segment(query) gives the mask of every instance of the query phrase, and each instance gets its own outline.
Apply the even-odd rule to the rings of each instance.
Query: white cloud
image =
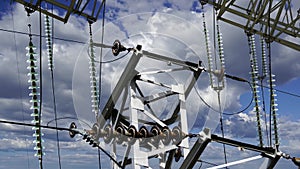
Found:
[[[202,30],[202,18],[201,14],[189,11],[194,1],[181,1],[108,1],[107,15],[104,43],[111,44],[116,39],[120,39],[124,45],[131,47],[137,44],[143,45],[143,49],[181,59],[195,62],[199,59],[203,60],[203,64],[207,67],[207,61]],[[55,83],[56,87],[57,105],[59,116],[76,116],[74,110],[80,118],[86,118],[89,123],[95,120],[90,108],[88,61],[86,51],[87,47],[83,44],[70,43],[55,39],[54,45]],[[9,91],[3,89],[0,100],[1,118],[22,121],[20,106],[23,101],[24,109],[28,110],[30,106],[28,100],[27,66],[24,48],[28,45],[28,37],[24,35],[16,35],[17,50],[14,47],[13,34],[0,32],[1,36],[0,75],[3,88],[9,88]],[[249,58],[246,37],[243,31],[221,22],[221,27],[223,34],[227,73],[249,78]],[[297,52],[274,44],[273,62],[274,70],[281,84],[298,77],[299,61]],[[254,114],[239,113],[239,115],[227,118],[225,122],[230,137],[247,137],[252,138],[256,137],[256,120]],[[85,42],[89,38],[88,25],[83,18],[71,16],[67,25],[55,20],[54,36],[70,39],[74,39]],[[79,160],[86,165],[95,158],[96,154],[92,154],[86,142],[70,142],[67,132],[59,134],[63,140],[61,144],[63,149],[64,158],[77,164]],[[26,129],[26,133],[30,133],[29,138],[23,133],[25,128],[1,124],[5,138],[0,139],[2,151],[9,148],[24,149],[25,144],[30,142],[32,132],[30,128]],[[102,89],[102,104],[104,104],[111,91],[113,84],[117,81],[131,54],[117,63],[103,65]],[[212,126],[216,128],[219,122],[219,114],[211,110],[207,116],[208,109],[196,95],[193,91],[187,103],[188,110],[193,113],[189,118],[190,123],[196,119],[194,115],[205,116],[204,120],[207,126]],[[239,84],[228,82],[222,98],[222,107],[229,113],[242,107],[240,100],[241,95],[247,90]],[[282,148],[288,152],[297,153],[298,149],[296,139],[300,133],[297,133],[298,121],[281,122],[279,127],[283,143]],[[43,117],[45,123],[53,118],[51,87],[49,72],[44,72],[44,102]],[[212,106],[217,110],[216,93],[209,86],[207,75],[203,73],[198,81],[198,86],[201,96]],[[15,30],[27,32],[27,18],[22,5],[17,5],[14,10]],[[45,130],[46,148],[49,154],[46,158],[51,159],[52,164],[56,162],[54,158],[56,154],[55,135],[53,131]],[[23,100],[18,100],[18,83],[15,59],[15,52],[17,52],[19,60],[20,77]],[[101,42],[101,20],[92,25],[95,42]],[[208,158],[217,158],[217,162],[223,162],[223,157],[218,155],[222,148],[211,146],[206,151],[215,150],[215,154],[207,154]],[[3,15],[0,22],[2,28],[11,29],[11,15]],[[38,13],[34,13],[31,18],[33,33],[39,34]],[[165,65],[147,61],[141,64],[139,68],[149,66],[153,69]],[[207,22],[211,33],[212,17],[211,10],[205,6]],[[229,151],[230,157],[242,156],[246,157],[247,153]],[[110,60],[114,58],[109,50],[105,50],[103,60]],[[66,127],[71,120],[61,120],[58,125]],[[33,37],[34,45],[39,46],[38,37]],[[44,56],[44,70],[47,69],[47,60]],[[182,77],[174,75],[179,80],[184,81]],[[171,4],[170,8],[166,7],[167,2]],[[148,88],[146,92],[151,93],[152,89]],[[98,57],[100,49],[96,49]],[[32,117],[26,117],[29,122]],[[199,124],[199,126],[205,126],[205,124]],[[205,123],[198,121],[194,123]],[[75,111],[72,105],[75,104]],[[71,82],[73,79],[73,87]]]

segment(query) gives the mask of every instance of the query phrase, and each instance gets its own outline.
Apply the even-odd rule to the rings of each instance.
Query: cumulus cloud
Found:
[[[141,44],[145,50],[192,62],[203,61],[203,66],[207,66],[207,62],[202,27],[202,16],[199,7],[194,3],[198,1],[134,1],[108,1],[106,18],[104,42],[109,45],[116,39],[120,39],[125,46],[132,47]],[[90,123],[96,121],[91,111],[90,102],[90,83],[88,65],[87,44],[66,42],[61,40],[54,40],[54,70],[57,111],[60,117],[77,117]],[[28,43],[28,36],[15,34],[16,41],[14,41],[14,35],[10,33],[0,32],[1,37],[0,74],[1,85],[0,96],[0,119],[23,121],[23,113],[25,122],[31,122],[29,104],[27,76],[25,48]],[[248,78],[248,73],[250,69],[246,36],[242,30],[220,22],[224,42],[226,73]],[[278,80],[278,84],[283,84],[300,77],[297,73],[300,67],[298,52],[291,50],[276,44],[272,44],[273,58],[272,66]],[[66,132],[59,132],[64,160],[72,161],[78,167],[86,167],[92,159],[96,162],[97,152],[84,142],[71,140]],[[190,126],[200,130],[204,127],[218,128],[219,120],[219,114],[209,109],[195,93],[194,88],[187,102],[187,108],[190,113],[188,117],[189,122],[196,124]],[[226,135],[230,137],[256,140],[256,123],[255,114],[244,112],[235,116],[231,116],[225,119]],[[32,133],[31,128],[1,124],[1,130],[0,148],[2,152],[6,149],[25,150],[25,145],[30,143]],[[87,42],[89,37],[88,23],[82,18],[71,16],[69,21],[66,25],[58,21],[54,21],[54,36],[80,41]],[[101,106],[103,106],[114,87],[129,59],[130,54],[124,59],[112,64],[103,64],[101,91],[102,95]],[[244,103],[241,102],[241,96],[250,90],[245,86],[227,79],[226,87],[222,92],[222,107],[225,112],[234,112],[243,107]],[[50,73],[47,69],[46,51],[43,46],[43,120],[45,124],[54,118]],[[298,121],[287,120],[280,123],[280,135],[283,140],[283,149],[297,154],[298,148],[293,145],[299,144],[295,141],[299,133],[294,128],[299,128]],[[217,97],[216,92],[210,88],[208,74],[202,73],[196,87],[200,94],[214,109],[218,109]],[[24,9],[20,4],[13,7],[14,27],[17,31],[27,32],[27,19]],[[48,156],[49,163],[56,163],[56,132],[49,130],[44,130],[46,152],[54,156]],[[167,68],[166,64],[155,62],[147,59],[138,66],[139,70]],[[222,163],[223,157],[218,155],[222,148],[214,145],[208,147],[207,152],[214,150],[215,154],[207,154],[206,158],[215,159],[217,163]],[[1,14],[1,28],[12,30],[12,14]],[[94,41],[101,42],[101,21],[92,24]],[[39,34],[38,13],[33,13],[30,19],[32,23],[32,33]],[[207,22],[212,35],[212,11],[209,6],[205,6]],[[250,154],[231,150],[228,155],[233,158],[242,154],[244,158]],[[104,50],[103,61],[114,59],[109,50]],[[59,126],[67,127],[72,119],[59,120]],[[184,81],[185,74],[175,75],[170,74],[180,82]],[[33,37],[34,44],[39,48],[39,37]],[[146,88],[145,93],[152,94],[154,89]],[[153,79],[162,80],[167,77],[158,77]],[[190,9],[196,9],[198,12],[190,12]],[[99,47],[95,54],[100,55]],[[167,111],[173,107],[166,107]],[[73,153],[75,148],[79,152]],[[82,166],[77,162],[82,161]],[[70,168],[75,166],[68,164]],[[167,100],[168,103],[174,100]],[[17,54],[18,64],[16,60]],[[54,125],[53,121],[50,125]]]

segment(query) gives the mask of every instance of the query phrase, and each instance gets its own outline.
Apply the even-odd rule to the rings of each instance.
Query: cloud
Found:
[[[207,61],[202,30],[202,14],[195,12],[190,12],[190,8],[197,8],[194,1],[107,1],[107,7],[104,42],[109,45],[116,39],[120,39],[125,46],[131,47],[141,44],[145,50],[185,60],[196,62],[200,59],[206,67]],[[95,120],[90,107],[90,83],[88,68],[87,44],[66,42],[61,40],[54,40],[54,76],[58,117],[78,117],[92,124]],[[22,122],[23,111],[26,112],[24,118],[27,123],[31,121],[29,106],[27,67],[25,52],[25,48],[28,44],[28,36],[16,34],[16,49],[13,34],[1,32],[0,78],[1,82],[0,98],[0,118]],[[244,32],[230,25],[219,22],[223,35],[227,73],[243,77],[248,79],[250,69],[247,40]],[[97,151],[89,146],[86,142],[70,139],[67,132],[59,132],[63,157],[69,163],[62,163],[68,168],[87,168],[94,159],[93,167],[97,162]],[[273,69],[280,85],[298,78],[299,62],[298,53],[274,43],[272,47]],[[229,137],[247,140],[256,143],[256,129],[255,114],[244,112],[234,116],[230,116],[224,120],[226,133]],[[25,127],[1,124],[1,130],[0,148],[2,152],[11,149],[18,151],[25,151],[28,143],[31,150],[32,131],[30,127]],[[200,129],[204,126],[212,126],[216,128],[219,122],[219,114],[209,110],[193,91],[187,103],[187,108],[190,113],[188,119],[191,123],[195,122],[194,127]],[[69,21],[66,25],[58,21],[54,21],[54,36],[77,40],[83,42],[88,42],[89,35],[88,24],[82,17],[71,16]],[[123,59],[111,64],[103,64],[101,106],[103,107],[114,86],[131,55],[130,54]],[[226,113],[234,112],[244,106],[240,97],[249,90],[246,85],[242,85],[227,79],[227,86],[222,92],[222,105]],[[46,51],[43,46],[43,120],[45,124],[54,118],[53,103],[50,74],[47,67]],[[297,154],[298,150],[296,138],[300,135],[295,129],[299,128],[298,121],[287,120],[280,123],[280,134],[283,144],[281,149]],[[202,73],[196,85],[202,97],[217,110],[216,93],[209,86],[208,74]],[[45,134],[46,162],[52,168],[56,168],[56,132],[44,129]],[[28,19],[22,5],[15,5],[14,10],[14,30],[28,32],[27,23]],[[204,156],[209,159],[215,159],[217,163],[223,163],[223,158],[220,154],[222,147],[213,145],[208,147]],[[166,68],[166,64],[148,60],[144,60],[139,66],[139,69],[157,69],[161,67]],[[94,42],[101,42],[101,19],[92,25]],[[1,28],[12,29],[11,14],[2,14],[0,22]],[[38,12],[31,15],[32,33],[39,34]],[[209,6],[205,6],[207,23],[212,36],[212,11]],[[229,156],[234,159],[238,156],[245,157],[252,154],[229,149]],[[72,119],[63,119],[58,121],[59,126],[67,127],[71,121],[79,121]],[[104,61],[115,59],[109,50],[104,50]],[[171,75],[180,81],[184,81],[183,74],[178,75]],[[34,44],[39,48],[39,37],[33,37]],[[151,93],[154,89],[146,88],[145,93]],[[8,164],[12,169],[15,163],[11,160]],[[98,47],[96,50],[97,58],[100,54]],[[18,59],[18,68],[17,70],[16,54]],[[161,77],[156,80],[161,80],[166,77]],[[30,159],[33,159],[30,152]],[[49,125],[54,126],[53,122]]]
[[[245,113],[239,113],[238,115],[230,117],[224,121],[225,125],[224,128],[228,131],[225,133],[228,133],[231,137],[246,138],[257,138],[257,127],[256,118],[254,113],[251,113],[251,115],[249,115]]]

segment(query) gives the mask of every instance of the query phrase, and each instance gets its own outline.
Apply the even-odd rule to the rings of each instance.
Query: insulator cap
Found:
[[[112,47],[112,52],[114,56],[116,56],[121,52],[127,50],[127,48],[125,48],[122,44],[121,46],[121,42],[119,40],[115,40]]]

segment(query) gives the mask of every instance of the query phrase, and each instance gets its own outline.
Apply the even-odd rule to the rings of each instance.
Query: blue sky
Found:
[[[194,62],[202,59],[204,66],[208,66],[206,57],[202,21],[202,14],[197,1],[131,1],[121,1],[107,2],[107,7],[104,42],[110,45],[115,39],[119,39],[129,48],[141,43],[144,50]],[[54,70],[56,91],[56,98],[58,117],[67,117],[78,118],[85,121],[91,125],[95,122],[90,103],[90,82],[89,84],[87,45],[89,34],[88,23],[84,18],[71,16],[67,24],[54,20],[54,36],[61,38],[86,42],[86,44],[54,40]],[[32,121],[28,93],[26,53],[25,48],[28,44],[28,36],[0,31],[0,81],[0,119],[28,123]],[[34,156],[32,130],[28,127],[0,124],[0,168],[23,168],[38,168],[38,159]],[[300,107],[300,98],[277,91],[278,97],[278,117],[280,140],[280,150],[293,156],[300,157],[300,129],[300,115],[298,111]],[[227,24],[220,22],[224,45],[226,73],[234,75],[250,80],[250,68],[247,38],[244,31]],[[299,86],[300,82],[299,74],[300,66],[299,52],[275,43],[272,43],[272,68],[276,78],[277,89],[300,96]],[[68,132],[59,132],[62,169],[98,168],[98,152],[79,137],[69,138]],[[23,6],[15,3],[11,4],[9,0],[5,0],[0,2],[0,29],[14,30],[27,33],[28,20],[32,23],[32,33],[39,34],[39,19],[37,11],[28,19],[24,10]],[[225,136],[257,145],[256,124],[253,105],[244,112],[234,116],[224,116],[224,124]],[[208,109],[201,101],[193,91],[187,101],[189,128],[192,132],[200,132],[204,126],[209,126],[220,136],[220,130],[217,119],[210,120],[206,117],[216,117],[213,111]],[[222,93],[222,104],[226,113],[236,112],[244,108],[251,99],[251,93],[248,85],[227,79],[226,88]],[[115,85],[131,54],[118,62],[103,65],[101,106],[102,108]],[[43,125],[54,118],[50,73],[47,67],[47,57],[43,61]],[[44,168],[58,168],[56,137],[55,131],[44,129],[44,143],[46,155],[44,157]],[[203,73],[198,80],[196,88],[205,100],[216,109],[216,93],[210,88],[208,74]],[[218,164],[223,164],[222,145],[211,142],[201,157],[202,160]],[[258,154],[248,151],[242,152],[233,147],[227,146],[228,161],[232,161],[257,155]],[[157,70],[163,65],[147,60],[138,65],[138,70]],[[101,18],[92,25],[94,41],[101,42]],[[208,4],[204,9],[212,42],[212,9]],[[296,168],[291,161],[281,159],[275,168]],[[102,168],[110,168],[109,159],[101,152]],[[184,81],[184,76],[172,74],[158,78],[160,80],[171,77],[179,81]],[[165,100],[165,105],[156,105],[157,111],[170,109],[170,100]],[[66,119],[58,121],[59,127],[67,127],[74,119]],[[257,168],[262,164],[263,160],[258,160],[245,164],[250,167]],[[103,60],[109,60],[113,57],[109,50],[104,50]],[[39,51],[39,37],[33,37],[33,42]],[[245,168],[245,165],[238,165],[229,168]],[[293,7],[297,9],[300,4],[294,1]],[[46,49],[44,44],[43,49],[43,56],[46,56]],[[150,87],[147,92],[151,93],[155,90]],[[151,160],[151,164],[157,164],[156,160]],[[106,150],[110,151],[109,145],[105,145]],[[258,36],[256,36],[258,50],[259,49]],[[211,166],[203,163],[203,168]],[[96,49],[96,55],[99,56],[99,49]],[[199,168],[201,164],[197,163],[195,168]],[[196,140],[190,139],[191,144]],[[54,126],[54,122],[49,124]]]

